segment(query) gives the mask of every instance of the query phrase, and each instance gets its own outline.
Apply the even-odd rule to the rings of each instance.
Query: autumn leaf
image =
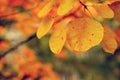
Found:
[[[120,29],[115,29],[114,31],[116,35],[116,39],[118,43],[118,47],[120,47]]]
[[[51,38],[50,36],[49,44],[51,51],[56,54],[60,53],[63,47],[66,40],[66,29],[64,23],[60,23],[59,27],[56,28],[58,29],[55,29],[54,33],[53,31]]]
[[[10,48],[8,47],[10,46],[8,42],[4,40],[0,40],[0,51]]]
[[[114,12],[115,16],[115,19],[120,22],[120,1],[117,1],[111,4],[110,5],[110,6]]]
[[[62,16],[68,13],[73,7],[76,1],[77,0],[62,0],[60,6],[58,7],[57,14]]]
[[[98,4],[94,5],[94,7],[96,11],[98,14],[99,15],[104,18],[113,18],[114,17],[114,13],[110,7],[106,4]],[[109,13],[109,14],[108,15],[108,13]]]
[[[60,59],[64,59],[67,58],[67,51],[63,49],[64,50],[60,50],[62,51],[57,55],[55,56]]]
[[[6,10],[7,12],[7,6],[3,4],[0,4],[0,8],[1,6],[0,10],[0,14],[1,16],[4,12],[4,15]]]
[[[14,7],[17,6],[22,6],[24,1],[25,0],[9,0],[10,5]]]
[[[80,18],[73,21],[68,24],[67,40],[69,47],[70,48],[75,52],[80,52],[78,53],[83,52],[84,52],[93,47],[94,46],[98,45],[102,40],[103,36],[103,31],[104,31],[101,24],[94,20],[90,18],[84,17],[82,18]]]
[[[38,4],[42,5],[41,4],[39,4],[43,2],[40,0],[24,0],[26,1],[23,0],[23,7],[26,9],[34,9],[36,6],[38,9]]]
[[[113,54],[117,48],[117,41],[116,41],[114,32],[107,27],[104,27],[104,35],[103,39],[101,43],[104,50],[109,53]]]
[[[48,16],[44,18],[43,19],[41,22],[36,34],[39,39],[48,33],[52,26],[54,22],[54,19],[52,17]]]
[[[49,13],[53,6],[56,0],[52,0],[50,1],[38,12],[38,16],[41,18],[42,17],[44,17]]]
[[[35,24],[37,23],[33,18],[31,21],[31,17],[30,19],[25,19],[25,21],[19,21],[19,24],[18,22],[16,26],[18,30],[19,31],[24,35],[22,36],[28,37],[33,34],[33,33],[37,31],[37,27],[40,26]],[[26,25],[25,23],[26,21]],[[28,27],[29,25],[29,29]]]
[[[0,26],[0,33],[1,35],[4,31],[4,30],[3,26]]]

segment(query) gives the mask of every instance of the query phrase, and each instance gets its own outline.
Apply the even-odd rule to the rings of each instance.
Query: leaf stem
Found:
[[[83,2],[79,0],[80,3],[84,8],[85,9],[89,12],[90,16],[94,18],[92,14],[88,8],[88,6],[83,3]]]
[[[81,1],[79,0],[80,4],[83,6],[84,6],[85,9],[87,9],[87,5],[86,5]]]

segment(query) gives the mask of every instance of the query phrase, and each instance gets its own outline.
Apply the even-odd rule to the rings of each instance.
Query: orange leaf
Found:
[[[25,0],[9,0],[10,5],[14,7],[15,6],[22,6],[22,5],[24,1]]]
[[[112,3],[110,6],[114,12],[115,16],[115,19],[120,22],[120,1],[119,1]]]
[[[116,39],[118,43],[119,48],[120,46],[120,29],[115,29],[114,31],[116,35]]]
[[[57,55],[56,56],[56,57],[62,59],[66,58],[67,54],[67,51],[63,50]]]
[[[113,54],[114,52],[117,48],[117,42],[116,41],[114,32],[111,32],[113,31],[108,28],[108,27],[104,27],[104,35],[103,39],[101,43],[103,48],[106,52],[111,53]]]
[[[4,30],[3,26],[0,26],[0,33],[1,35],[4,31]]]
[[[113,18],[114,17],[114,13],[110,7],[106,4],[96,4],[98,5],[94,5],[94,7],[98,14],[99,15],[104,18]],[[108,13],[109,13],[109,14],[108,15]]]
[[[9,43],[6,41],[0,41],[0,51],[4,49],[8,49],[9,47]]]

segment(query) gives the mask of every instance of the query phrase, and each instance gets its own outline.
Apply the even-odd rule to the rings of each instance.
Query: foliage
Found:
[[[69,1],[65,0],[59,1],[53,0],[47,4],[54,4],[53,6],[54,9],[54,7],[58,8],[52,13],[55,13],[53,19],[55,20],[54,22],[50,19],[51,24],[47,23],[49,22],[47,20],[46,23],[41,21],[41,24],[38,29],[37,34],[38,38],[40,38],[46,34],[47,34],[49,28],[50,29],[51,27],[52,33],[53,34],[51,37],[49,42],[51,51],[56,54],[59,54],[62,49],[65,43],[68,48],[69,49],[74,52],[81,53],[89,50],[90,48],[95,46],[99,44],[102,40],[103,39],[102,45],[104,45],[104,50],[108,52],[113,54],[114,52],[117,48],[117,42],[115,38],[116,37],[112,37],[114,38],[115,47],[113,48],[108,48],[110,49],[109,52],[106,48],[112,44],[108,43],[107,44],[107,40],[109,40],[109,38],[105,38],[107,39],[105,40],[104,41],[103,34],[105,35],[107,34],[105,31],[105,34],[101,24],[99,22],[95,21],[96,19],[100,21],[102,21],[97,17],[106,18],[113,18],[115,11],[115,14],[119,14],[118,8],[116,11],[113,7],[112,9],[108,6],[114,7],[114,1],[110,0],[94,2],[96,1],[92,0],[94,1],[84,0],[83,1],[77,0],[71,0]],[[39,14],[38,15],[45,13],[41,11],[43,11],[43,10],[46,11],[44,16],[38,16],[44,20],[47,17],[45,16],[50,16],[52,17],[49,12],[51,8],[51,6],[47,5],[45,6],[43,6],[42,10],[40,10]],[[43,25],[49,25],[48,27],[46,31],[46,29],[40,29],[44,26]],[[57,27],[62,27],[64,28],[63,30],[57,29],[53,29]],[[65,22],[64,20],[70,18],[69,22]],[[59,19],[56,20],[57,17],[61,17],[62,19],[63,20]],[[55,4],[55,1],[56,1],[56,4],[60,5],[58,6],[54,6]],[[75,13],[78,13],[79,10],[79,15]],[[119,0],[118,2],[115,3],[119,3]],[[56,25],[57,23],[57,26],[53,26]],[[115,32],[111,33],[114,34],[114,33]],[[75,6],[75,11],[74,9]],[[119,15],[118,18],[119,20]],[[77,5],[77,9],[76,7]],[[67,31],[66,29],[67,27]],[[85,10],[87,11],[84,11]],[[107,12],[109,13],[106,13]]]

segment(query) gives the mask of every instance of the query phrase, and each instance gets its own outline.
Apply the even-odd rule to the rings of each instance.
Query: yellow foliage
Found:
[[[51,38],[50,36],[49,44],[51,51],[56,54],[60,53],[63,47],[66,40],[66,25],[63,21],[62,24],[61,22],[52,34]]]
[[[41,22],[36,34],[39,39],[48,33],[52,26],[54,22],[54,19],[52,17],[48,16],[46,18],[45,16]]]
[[[101,41],[103,37],[103,31],[104,31],[101,24],[94,20],[90,18],[82,17],[84,18],[80,18],[75,20],[68,24],[67,40],[68,45],[70,49],[71,49],[75,52],[84,52],[91,48],[92,47],[98,45]]]
[[[41,18],[42,17],[44,17],[49,13],[53,6],[56,0],[52,0],[50,1],[38,12],[38,16]]]
[[[62,16],[66,14],[72,9],[74,5],[77,0],[62,0],[60,6],[58,7],[57,14]]]

